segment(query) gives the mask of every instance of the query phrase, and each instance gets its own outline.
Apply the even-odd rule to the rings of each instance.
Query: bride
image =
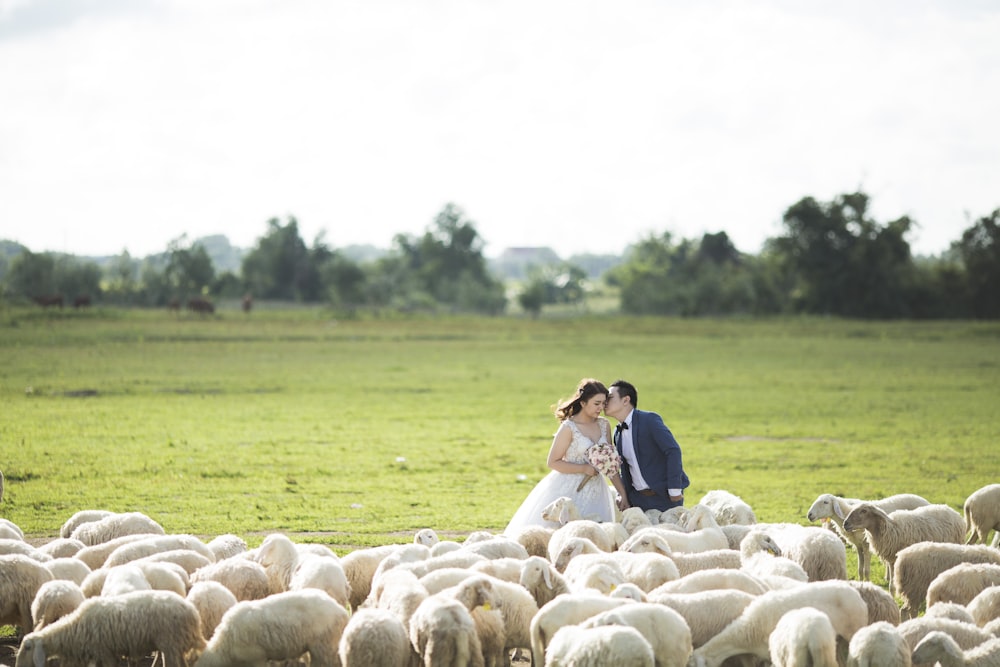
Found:
[[[615,520],[616,501],[615,492],[624,499],[626,493],[619,474],[609,476],[614,488],[609,486],[603,475],[588,461],[587,451],[598,444],[611,445],[609,420],[601,416],[609,394],[608,390],[599,380],[587,378],[581,381],[574,396],[556,406],[555,415],[561,423],[554,436],[546,464],[552,471],[538,483],[523,502],[504,531],[504,535],[513,536],[527,526],[540,526],[558,528],[559,524],[542,519],[541,510],[561,496],[571,497],[583,517],[605,522]]]

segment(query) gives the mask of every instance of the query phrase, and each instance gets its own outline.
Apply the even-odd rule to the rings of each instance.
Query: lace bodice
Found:
[[[578,425],[571,419],[567,420],[572,433],[572,440],[563,458],[567,461],[573,463],[588,463],[586,452],[592,447],[600,443],[609,443],[608,436],[610,429],[608,421],[604,417],[599,417],[598,422],[600,429],[601,436],[596,442],[592,440],[587,436],[583,434]]]

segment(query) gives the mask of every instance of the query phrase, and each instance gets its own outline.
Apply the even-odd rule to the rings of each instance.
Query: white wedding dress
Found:
[[[582,517],[602,522],[614,521],[615,515],[615,491],[603,475],[594,476],[579,492],[576,487],[587,477],[583,474],[569,474],[551,471],[532,490],[516,512],[504,531],[506,536],[513,536],[527,526],[542,526],[557,529],[561,524],[542,519],[540,511],[559,497],[568,496],[573,500]],[[567,420],[572,432],[572,440],[562,460],[574,463],[588,463],[586,451],[595,445],[609,442],[610,426],[607,420],[602,417],[598,419],[602,436],[596,443],[582,433],[575,422]]]

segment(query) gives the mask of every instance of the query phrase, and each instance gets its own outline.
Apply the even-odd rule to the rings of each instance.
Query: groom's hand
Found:
[[[673,496],[668,496],[670,501],[673,502],[682,502],[684,497],[682,493],[681,495]]]

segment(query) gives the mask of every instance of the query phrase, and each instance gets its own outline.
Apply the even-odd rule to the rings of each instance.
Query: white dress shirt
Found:
[[[629,467],[633,486],[638,491],[648,489],[649,485],[642,476],[638,466],[637,459],[632,439],[632,418],[634,411],[630,411],[623,422],[628,428],[621,430],[621,445],[622,455]],[[668,494],[674,497],[682,495],[682,489],[668,489]]]

